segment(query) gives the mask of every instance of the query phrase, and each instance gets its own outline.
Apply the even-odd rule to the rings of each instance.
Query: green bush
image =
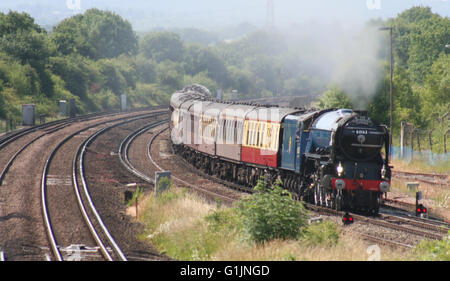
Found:
[[[306,225],[306,211],[302,204],[293,200],[292,195],[281,187],[281,182],[277,182],[271,187],[267,187],[263,181],[260,179],[255,187],[255,193],[251,196],[241,200],[238,204],[238,212],[242,221],[241,221],[244,232],[249,235],[251,240],[259,244],[275,239],[294,239],[298,237],[302,227]]]
[[[450,230],[448,236],[441,240],[425,240],[423,241],[415,247],[414,252],[415,259],[423,261],[450,261]]]
[[[306,228],[303,234],[301,241],[306,245],[310,246],[314,245],[333,246],[337,244],[339,239],[339,230],[338,226],[334,223],[330,221],[324,221],[324,222],[316,224],[315,223]]]
[[[214,233],[229,234],[234,232],[239,229],[239,218],[235,208],[226,208],[217,210],[210,215],[206,216],[205,219],[208,224],[208,230]]]
[[[133,192],[132,197],[127,203],[126,201],[126,203],[128,207],[132,206],[136,204],[136,201],[140,201],[138,200],[143,196],[144,190],[138,186],[137,185],[135,192]]]

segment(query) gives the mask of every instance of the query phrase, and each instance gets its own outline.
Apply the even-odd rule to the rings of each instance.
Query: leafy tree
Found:
[[[201,72],[193,76],[185,75],[183,84],[185,85],[198,84],[202,85],[209,89],[212,94],[216,92],[219,88],[219,87],[216,82],[209,77],[207,72]]]
[[[183,80],[184,75],[184,71],[182,66],[178,63],[168,60],[162,62],[158,64],[157,69],[157,80],[160,85],[164,86],[168,86],[168,90],[176,90],[181,88]]]
[[[254,56],[247,60],[248,69],[253,73],[256,79],[260,79],[261,83],[255,84],[260,92],[265,89],[273,93],[280,94],[282,91],[282,85],[281,83],[282,79],[280,79],[281,70],[276,63],[276,59],[272,57],[266,56]]]
[[[233,66],[228,67],[229,75],[229,86],[233,88],[231,89],[236,89],[244,97],[250,96],[256,92],[254,82],[254,80],[251,72],[245,69],[241,69],[237,67]]]
[[[393,33],[394,49],[397,55],[400,65],[407,68],[412,81],[415,83],[422,83],[429,72],[433,63],[438,57],[450,39],[450,31],[448,18],[444,18],[436,14],[432,13],[430,7],[414,7],[401,13],[395,18],[387,23],[395,27]]]
[[[156,81],[156,65],[152,60],[148,59],[144,56],[140,54],[136,57],[135,62],[137,80],[140,82],[145,83],[155,83]]]
[[[239,40],[231,42],[225,42],[218,44],[217,51],[224,61],[231,65],[242,66],[245,61],[245,59],[260,55],[265,56],[274,57],[282,54],[288,50],[285,38],[280,32],[258,31],[250,34]]]
[[[184,68],[187,74],[192,75],[202,72],[207,72],[208,76],[215,81],[223,85],[227,84],[227,79],[228,75],[226,66],[220,57],[212,50],[208,48],[205,48],[199,45],[189,45],[186,49],[185,53],[184,64]]]
[[[394,128],[399,128],[401,120],[403,120],[414,123],[417,125],[421,125],[420,114],[420,101],[419,97],[417,93],[413,91],[412,84],[409,78],[407,71],[403,68],[399,66],[396,66],[396,70],[394,74],[393,80],[393,84],[394,116],[395,124],[393,124]]]
[[[123,94],[127,86],[127,82],[125,78],[122,74],[119,67],[115,65],[114,61],[107,59],[103,59],[97,62],[102,79],[102,84],[103,88],[110,89],[114,94],[118,95]]]
[[[319,78],[315,77],[310,77],[306,75],[299,75],[294,78],[286,79],[283,86],[284,92],[288,95],[292,96],[301,95],[313,95],[323,90],[322,82]]]
[[[107,11],[101,11],[97,9],[90,9],[81,15],[77,15],[63,21],[54,28],[53,37],[58,49],[62,54],[67,55],[73,53],[77,53],[92,59],[111,58],[116,57],[122,54],[127,54],[131,55],[136,54],[138,48],[136,36],[130,23],[122,18],[118,15]]]
[[[190,43],[195,43],[200,44],[206,46],[216,42],[219,41],[218,37],[215,33],[198,29],[194,28],[187,28],[183,29],[180,29],[172,31],[174,32],[180,36],[180,38],[183,42]]]
[[[323,109],[330,108],[353,108],[352,103],[350,99],[347,94],[336,85],[331,85],[328,89],[321,97],[319,100],[319,104],[318,106]]]
[[[19,13],[15,11],[11,11],[7,14],[0,13],[0,37],[9,34],[14,34],[18,32],[30,32],[34,31],[38,33],[45,33],[45,30],[35,23],[33,18],[29,14],[25,13]]]
[[[3,88],[2,83],[4,82],[0,80],[0,118],[6,118],[5,105],[5,103],[3,97]]]
[[[49,65],[49,69],[54,73],[59,76],[64,80],[66,87],[70,92],[79,97],[84,101],[86,101],[89,88],[92,82],[100,80],[99,76],[99,72],[89,61],[82,57],[78,55],[70,55],[72,56],[58,57],[54,57],[50,58]]]
[[[390,104],[389,106],[390,98],[390,82],[389,73],[386,73],[385,78],[380,82],[378,86],[375,94],[371,102],[368,106],[368,112],[371,119],[381,124],[389,124]]]
[[[175,62],[181,62],[183,59],[184,48],[183,43],[178,35],[174,33],[168,32],[157,32],[146,35],[141,39],[140,44],[140,50],[146,58],[152,59],[158,63],[168,60]]]
[[[432,118],[436,117],[435,114],[441,115],[449,111],[450,107],[450,55],[442,53],[437,60],[436,60],[431,68],[431,73],[426,78],[424,88],[421,97],[423,105],[423,116],[428,121]]]

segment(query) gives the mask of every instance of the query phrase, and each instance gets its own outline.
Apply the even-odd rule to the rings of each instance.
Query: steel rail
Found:
[[[76,135],[82,132],[101,125],[103,124],[120,121],[121,120],[131,118],[128,116],[117,119],[101,122],[94,124],[79,130],[75,132],[68,136],[55,147],[52,151],[50,155],[47,159],[42,173],[41,182],[41,205],[45,226],[46,226],[47,234],[53,254],[58,261],[62,261],[63,259],[58,247],[56,241],[51,224],[48,211],[46,199],[47,196],[46,191],[46,179],[49,167],[52,160],[58,149],[65,143]],[[133,119],[120,123],[125,123],[134,121],[138,119],[154,117],[155,113],[145,113],[147,114],[142,114],[137,117],[132,115]],[[165,115],[165,112],[161,113]]]
[[[432,224],[426,221],[421,221],[410,218],[401,217],[396,215],[392,215],[380,214],[381,217],[385,220],[394,220],[399,222],[426,229],[433,231],[440,232],[444,234],[447,234],[450,229],[444,224],[439,225],[435,224]]]
[[[116,115],[124,112],[120,111],[108,111],[104,112],[99,112],[83,115],[61,119],[42,124],[26,128],[11,132],[6,133],[4,136],[0,137],[0,150],[13,141],[25,135],[41,129],[44,130],[49,127],[56,125],[67,123],[72,123],[80,121],[86,119],[91,119],[108,116],[109,115]],[[167,106],[157,106],[155,107],[143,108],[135,109],[129,112],[135,112],[151,110],[157,110],[165,108]]]
[[[110,116],[115,116],[120,113],[102,113],[100,114],[92,114],[80,116],[73,118],[64,119],[51,122],[38,126],[32,128],[28,131],[24,132],[12,139],[8,140],[8,142],[0,144],[0,149],[5,146],[9,143],[26,134],[36,131],[45,127],[44,133],[34,138],[23,146],[11,157],[5,166],[0,174],[0,187],[8,170],[17,157],[29,146],[33,143],[46,135],[53,133],[64,128],[82,120],[87,120],[96,118],[100,118]],[[55,125],[55,127],[47,131],[46,128],[54,126]]]
[[[436,240],[439,240],[443,238],[443,235],[436,234],[427,232],[421,230],[408,228],[388,221],[375,219],[376,218],[371,218],[353,213],[350,213],[354,218],[360,222],[370,224],[376,225],[393,229],[409,233],[415,235],[421,236]],[[342,211],[338,211],[328,208],[307,203],[304,204],[306,208],[326,214],[329,214],[337,216],[343,216],[346,212]],[[380,217],[383,219],[383,216]]]
[[[117,244],[102,220],[93,202],[89,192],[88,187],[84,173],[84,161],[86,149],[89,144],[100,135],[109,130],[120,125],[134,121],[135,120],[125,121],[120,124],[116,124],[105,128],[97,132],[90,137],[83,143],[81,151],[79,155],[79,167],[80,175],[83,186],[83,190],[89,206],[91,210],[96,218],[103,232],[108,239],[114,250],[119,256],[122,261],[127,261],[125,256]],[[167,114],[166,110],[165,112],[160,112],[147,117],[155,117],[155,116]]]
[[[236,199],[217,193],[210,191],[200,187],[187,182],[173,175],[171,175],[172,178],[193,189],[197,190],[201,192],[206,193],[212,196],[219,197],[228,201],[232,202],[236,201]],[[148,145],[147,154],[148,157],[154,166],[161,171],[164,171],[156,162],[151,155],[151,147],[153,143],[157,136],[158,136],[164,131],[168,129],[168,127],[167,127],[154,134],[150,140]]]
[[[59,130],[72,124],[74,123],[68,123],[48,131],[34,138],[23,146],[22,145],[21,149],[16,152],[10,159],[3,169],[0,175],[0,185],[2,185],[5,176],[12,164],[19,155],[28,147],[36,141],[45,136],[46,135],[53,133]]]
[[[383,244],[389,246],[398,247],[402,247],[410,249],[415,247],[412,245],[403,243],[391,240],[382,239],[382,238],[371,235],[361,232],[353,230],[356,233],[364,239],[373,242]]]
[[[153,185],[155,184],[154,180],[138,170],[134,167],[129,159],[128,155],[129,147],[136,137],[142,134],[146,131],[150,129],[166,123],[168,121],[165,121],[153,124],[146,125],[131,133],[127,137],[123,139],[119,147],[119,157],[121,162],[127,170],[143,180]]]
[[[418,181],[426,183],[432,185],[442,186],[442,187],[446,188],[450,187],[450,176],[446,174],[435,174],[423,173],[415,172],[397,171],[393,170],[392,175],[394,178],[401,179]]]
[[[13,141],[27,134],[34,132],[38,130],[44,130],[49,127],[57,125],[71,124],[78,121],[85,119],[96,118],[100,116],[105,116],[113,114],[117,114],[118,113],[104,112],[99,113],[95,113],[79,116],[69,118],[61,119],[31,127],[19,130],[3,137],[0,140],[0,149],[3,149],[7,145]]]

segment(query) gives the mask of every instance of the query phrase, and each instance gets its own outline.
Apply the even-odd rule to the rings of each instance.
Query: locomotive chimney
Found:
[[[368,111],[366,110],[353,110],[353,111],[363,117],[366,117],[367,119],[368,115]]]

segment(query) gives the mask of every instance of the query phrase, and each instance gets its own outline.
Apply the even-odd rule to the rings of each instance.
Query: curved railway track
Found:
[[[127,170],[134,174],[138,177],[154,186],[155,183],[152,177],[139,170],[134,167],[129,158],[128,154],[130,146],[132,143],[138,136],[155,127],[150,125],[151,126],[145,126],[129,134],[122,142],[120,146],[119,153],[121,161]],[[190,188],[201,194],[214,198],[218,198],[223,201],[227,203],[233,203],[236,199],[231,197],[208,189],[201,186],[190,183],[184,180],[177,176],[172,174],[171,179],[181,184],[186,187]],[[151,147],[155,139],[163,132],[168,129],[167,127],[161,130],[160,130],[151,137],[148,143],[147,150],[147,156],[150,161],[156,169],[160,171],[165,171],[153,158],[151,154]]]
[[[78,193],[79,198],[89,201],[87,193],[88,188],[84,179],[83,162],[84,155],[86,148],[93,139],[107,129],[139,119],[146,118],[151,118],[159,114],[167,114],[166,109],[157,113],[139,113],[141,112],[126,113],[127,116],[123,117],[96,123],[85,127],[67,136],[61,141],[57,145],[51,152],[45,163],[44,168],[42,172],[40,194],[43,214],[45,225],[51,225],[52,216],[57,217],[57,215],[48,213],[47,202],[49,198],[47,182],[55,182],[55,178],[48,178],[48,173],[52,166],[58,166],[58,163],[52,163],[53,157],[67,158],[61,150],[65,144],[72,142],[72,146],[76,143],[75,139],[86,138],[82,133],[100,126],[104,126],[108,123],[115,123],[103,129],[87,139],[80,145],[72,163],[73,172],[72,179],[74,183],[78,183],[77,177],[80,177],[83,184],[83,196],[74,184],[74,193]],[[116,113],[103,113],[101,114],[93,114],[76,118],[65,119],[26,129],[13,133],[0,139],[0,149],[8,148],[9,155],[8,160],[5,164],[0,175],[0,180],[3,180],[16,159],[30,147],[40,139],[57,132],[77,122],[100,119],[103,117],[111,117],[116,115]],[[51,247],[53,254],[55,260],[62,260],[61,250],[65,250],[54,242]],[[30,245],[31,248],[45,251],[46,246]],[[104,248],[102,252],[106,253],[104,258],[108,261],[107,254],[111,249],[115,250],[114,245],[108,249]],[[10,253],[0,245],[0,251],[2,251],[3,259]],[[15,252],[10,255],[14,259],[27,253],[22,254]],[[123,254],[117,253],[115,256],[122,260],[126,260]],[[46,231],[50,237],[54,230],[50,229]],[[29,246],[22,244],[22,250]],[[15,151],[13,151],[19,144],[21,146]],[[76,169],[78,160],[80,169]],[[109,242],[109,246],[115,244],[114,242]],[[16,217],[11,215],[2,218]],[[48,260],[52,258],[46,254]],[[23,216],[18,214],[17,219]],[[90,212],[95,213],[91,207]],[[5,188],[10,188],[9,183]],[[14,143],[14,147],[8,147]],[[70,151],[75,153],[75,150]],[[23,163],[20,160],[19,164]],[[26,216],[23,217],[28,220]]]
[[[97,137],[107,131],[115,127],[141,119],[152,118],[159,114],[151,113],[134,118],[126,118],[128,120],[115,123],[99,130],[81,143],[74,157],[72,165],[72,180],[75,193],[77,198],[77,202],[81,212],[90,232],[105,260],[110,261],[115,260],[106,247],[107,243],[113,251],[115,255],[119,260],[126,261],[127,259],[103,222],[90,196],[84,170],[85,154],[87,146]],[[42,182],[42,206],[48,235],[54,257],[58,260],[63,260],[61,253],[54,235],[52,225],[50,221],[47,205],[48,196],[46,196],[46,187],[48,167],[52,159],[62,145],[80,133],[110,122],[106,122],[101,124],[96,124],[82,129],[66,137],[52,152],[46,163],[43,173]],[[80,186],[78,177],[79,175],[82,185],[82,189]],[[101,235],[107,238],[103,240],[100,237]],[[97,228],[93,225],[98,225]]]

